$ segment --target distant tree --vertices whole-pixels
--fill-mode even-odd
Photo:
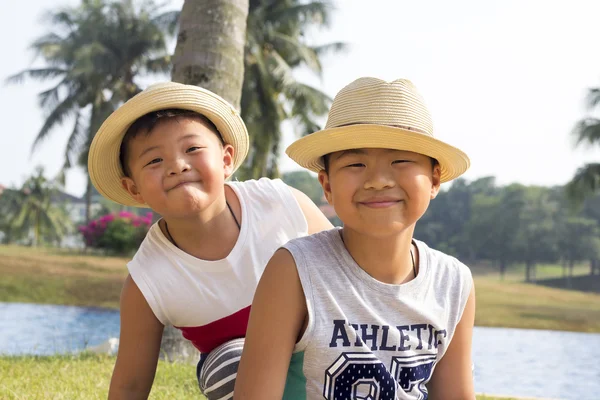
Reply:
[[[598,239],[599,231],[598,223],[594,220],[580,217],[572,217],[564,221],[559,233],[558,247],[563,260],[564,272],[567,287],[571,287],[571,280],[575,263],[596,258],[600,250],[598,247],[599,243]]]
[[[66,170],[77,165],[87,171],[87,156],[92,139],[102,122],[119,104],[129,99],[141,90],[136,81],[138,75],[168,72],[170,68],[170,57],[167,50],[166,38],[176,30],[177,12],[163,12],[152,0],[146,0],[138,6],[131,0],[118,1],[102,0],[83,0],[79,6],[58,8],[47,13],[46,20],[50,26],[49,32],[36,39],[31,46],[37,56],[43,59],[44,67],[26,69],[6,79],[11,83],[19,83],[26,79],[51,82],[53,86],[38,95],[39,105],[46,113],[46,118],[32,146],[32,152],[51,135],[53,129],[71,120],[72,128],[65,151],[62,178]],[[86,221],[90,220],[90,210],[92,186],[88,176],[86,192]]]
[[[282,179],[285,183],[305,193],[315,204],[320,205],[322,202],[323,194],[323,190],[316,177],[307,171],[303,170],[295,171],[283,173]]]
[[[6,188],[0,195],[0,231],[2,234],[2,243],[11,243],[15,238],[18,233],[13,225],[13,220],[18,213],[24,201],[24,194],[19,190],[11,188]]]
[[[44,175],[43,170],[40,166],[34,175],[27,179],[14,199],[18,200],[18,207],[11,206],[12,213],[8,215],[8,229],[13,238],[25,239],[31,236],[32,243],[35,247],[47,242],[57,246],[72,225],[65,210],[58,204],[52,202],[53,196],[57,189],[56,183],[47,180]]]
[[[586,101],[587,110],[589,114],[578,122],[572,131],[572,135],[576,141],[576,145],[581,146],[595,147],[600,145],[600,119],[594,115],[598,110],[600,103],[600,87],[595,87],[588,90]],[[573,178],[566,186],[567,193],[571,201],[576,204],[580,204],[587,197],[600,190],[600,163],[589,163],[580,167]]]
[[[536,280],[536,265],[540,262],[555,262],[558,258],[558,238],[555,220],[556,211],[559,205],[550,200],[548,192],[545,188],[538,188],[530,187],[526,189],[526,200],[521,217],[520,225],[515,242],[515,251],[517,255],[517,260],[525,263],[525,281],[531,282]]]

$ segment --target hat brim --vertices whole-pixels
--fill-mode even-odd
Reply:
[[[238,112],[228,103],[216,94],[202,88],[194,86],[168,83],[140,93],[121,106],[108,117],[97,132],[91,144],[88,159],[88,169],[91,181],[101,195],[119,204],[138,207],[148,207],[135,201],[123,187],[121,181],[124,175],[119,158],[120,148],[124,135],[129,128],[137,119],[150,112],[173,108],[194,111],[203,115],[214,123],[226,144],[230,144],[234,149],[234,158],[233,163],[234,171],[238,169],[246,157],[249,149],[249,140],[246,127]]]
[[[316,132],[302,138],[291,144],[286,150],[286,154],[299,165],[314,172],[318,172],[324,169],[323,156],[338,151],[363,148],[381,148],[415,152],[434,158],[439,162],[441,170],[441,182],[446,182],[456,178],[463,174],[470,167],[470,161],[467,155],[461,150],[433,137],[417,132],[391,126],[372,124],[356,124],[340,127],[327,129]]]

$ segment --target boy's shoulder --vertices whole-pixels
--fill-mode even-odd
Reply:
[[[335,240],[335,235],[340,235],[340,227],[335,227],[330,229],[304,236],[292,239],[283,246],[289,250],[294,250],[297,252],[309,253],[313,255],[317,249],[326,249],[327,254],[334,250],[337,243]]]
[[[254,179],[243,181],[233,181],[227,183],[236,193],[242,202],[262,210],[277,212],[288,214],[301,219],[303,224],[306,223],[299,203],[291,187],[289,186],[280,179],[261,178],[256,180]]]
[[[233,181],[227,182],[227,184],[245,195],[254,196],[271,196],[275,193],[277,193],[282,190],[286,190],[289,191],[289,187],[280,179],[262,178],[258,179],[253,179],[242,181]]]
[[[280,185],[285,183],[279,178],[271,178],[263,177],[258,179],[250,179],[242,181],[232,180],[226,183],[237,187],[269,187],[275,185]]]

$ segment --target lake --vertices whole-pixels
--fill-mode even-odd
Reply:
[[[570,332],[476,327],[473,340],[474,376],[476,391],[494,394],[539,397],[558,399],[596,400],[600,398],[600,334],[574,333]],[[0,303],[0,355],[36,354],[41,355],[75,352],[90,346],[94,346],[119,335],[119,311],[92,308],[12,303]]]

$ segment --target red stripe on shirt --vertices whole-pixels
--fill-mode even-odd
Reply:
[[[251,305],[228,316],[205,325],[196,327],[175,327],[182,331],[183,337],[191,341],[194,346],[202,353],[208,353],[220,345],[230,340],[238,338],[245,337],[248,323]]]

